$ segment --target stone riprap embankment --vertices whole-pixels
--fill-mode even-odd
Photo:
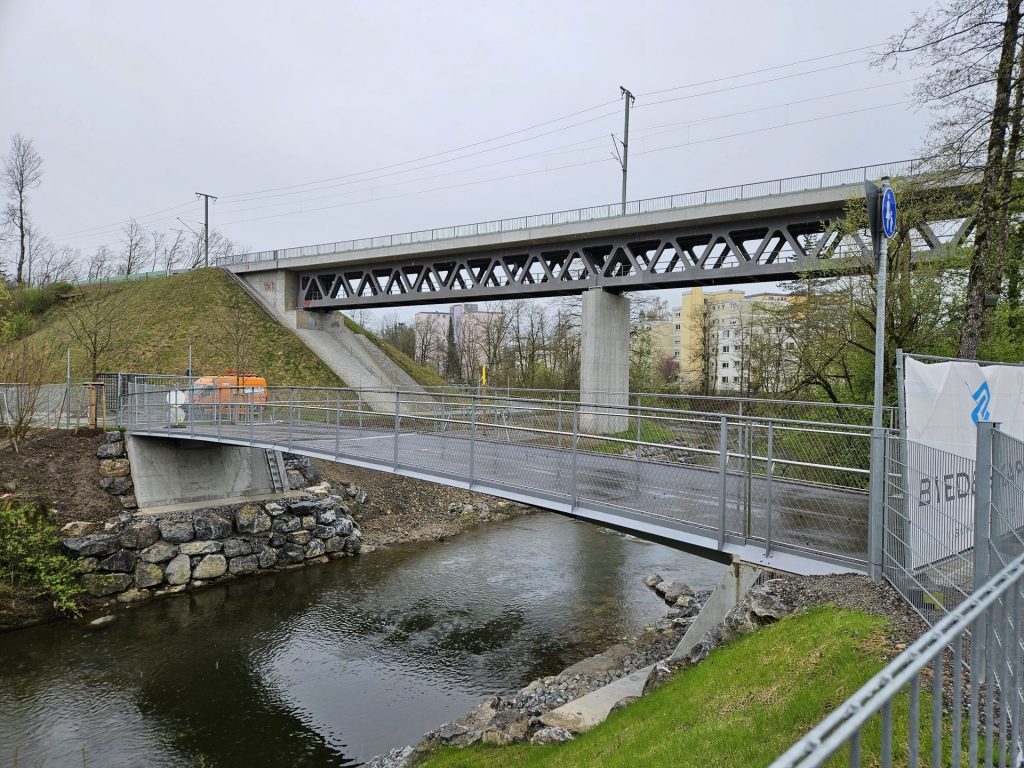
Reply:
[[[272,569],[291,568],[359,554],[364,539],[347,506],[348,489],[338,496],[327,482],[306,488],[301,497],[162,513],[126,513],[105,523],[73,522],[64,527],[63,548],[80,559],[82,585],[91,597],[129,603]]]

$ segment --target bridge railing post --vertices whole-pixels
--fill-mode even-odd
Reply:
[[[400,416],[400,391],[396,389],[394,401],[394,426],[393,467],[396,472],[399,464],[399,454]]]
[[[475,447],[477,428],[477,400],[475,396],[471,396],[471,415],[469,451],[469,466],[468,477],[470,488],[473,484],[475,479]]]
[[[720,425],[720,439],[719,444],[720,448],[719,465],[719,517],[718,546],[719,550],[724,549],[726,526],[728,453],[728,416],[722,414]]]
[[[562,433],[563,429],[562,418],[562,404],[561,391],[557,395],[557,403],[556,407],[557,411],[557,430],[558,448],[562,449]]]
[[[340,456],[340,441],[341,419],[341,390],[336,388],[335,393],[335,457]]]
[[[289,410],[288,427],[287,444],[290,452],[292,452],[293,436],[293,425],[295,417],[295,392],[294,387],[289,389]]]
[[[766,473],[766,505],[767,509],[766,538],[765,549],[766,555],[770,555],[772,547],[773,485],[773,422],[769,421],[767,427]]]
[[[572,448],[571,459],[571,508],[575,509],[577,505],[578,495],[578,449],[579,427],[579,404],[575,403],[573,408],[572,421],[572,440],[571,444]]]

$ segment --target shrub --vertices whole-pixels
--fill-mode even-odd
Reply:
[[[14,592],[18,592],[29,598],[48,597],[59,612],[76,615],[80,612],[76,597],[83,591],[78,579],[79,569],[75,560],[61,553],[55,521],[45,509],[28,507],[22,503],[9,501],[0,507],[0,574]]]

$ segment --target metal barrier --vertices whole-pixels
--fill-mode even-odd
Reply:
[[[905,764],[915,766],[924,751],[933,765],[1023,765],[1024,761],[1024,542],[1024,442],[1000,432],[993,423],[979,422],[976,460],[970,460],[928,447],[891,439],[887,472],[885,576],[933,627],[775,762],[771,768],[818,767],[843,750],[852,766]],[[921,712],[931,713],[922,724]]]
[[[0,383],[0,427],[30,410],[30,422],[37,427],[57,427],[78,426],[87,422],[89,403],[88,392],[81,386],[81,382],[72,382],[70,388],[67,383],[37,385],[20,383]]]
[[[1019,557],[999,571],[772,764],[771,768],[817,768],[841,752],[851,765],[918,765],[922,756],[933,766],[1021,765],[1022,755],[1022,661],[1024,650],[1021,621],[1024,602],[1024,556]]]
[[[627,202],[623,214],[623,205],[619,203],[425,230],[328,243],[220,257],[215,261],[218,266],[312,256],[430,242],[614,218],[623,215],[636,215],[741,200],[753,199],[788,193],[846,186],[882,176],[901,176],[919,174],[926,169],[927,160],[914,159],[760,182]]]
[[[693,532],[718,543],[757,544],[770,553],[778,550],[862,568],[866,560],[870,427],[629,405],[623,407],[491,395],[419,393],[401,391],[271,387],[256,401],[248,393],[222,394],[217,399],[183,388],[174,396],[163,381],[154,386],[139,378],[131,384],[123,418],[129,431],[270,447],[393,471],[401,470],[478,489],[509,491],[557,508],[594,510],[633,516]],[[390,412],[366,408],[368,393],[393,402]]]

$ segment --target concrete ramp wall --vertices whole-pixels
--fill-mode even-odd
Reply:
[[[152,507],[275,493],[276,489],[268,461],[268,452],[263,449],[224,445],[186,440],[127,436],[127,447],[138,506],[143,509]]]

